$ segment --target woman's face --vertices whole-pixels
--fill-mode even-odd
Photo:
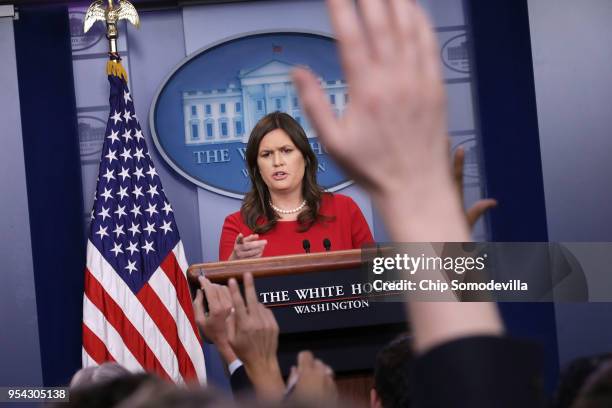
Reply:
[[[303,179],[305,171],[305,159],[301,152],[295,145],[285,131],[281,129],[275,129],[264,136],[259,145],[257,162],[259,171],[271,194],[278,193],[286,193],[296,191],[301,191]]]

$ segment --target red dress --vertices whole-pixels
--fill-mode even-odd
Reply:
[[[364,244],[373,242],[373,238],[368,225],[360,209],[350,197],[339,194],[323,194],[320,213],[327,216],[335,216],[334,220],[315,223],[310,229],[304,232],[297,232],[298,221],[279,221],[268,233],[260,234],[260,238],[268,241],[263,253],[263,257],[305,253],[303,246],[303,240],[310,240],[310,252],[325,252],[323,241],[327,238],[331,241],[331,251],[360,248]],[[219,248],[219,260],[223,261],[228,260],[233,250],[236,237],[240,232],[246,237],[254,232],[243,222],[240,210],[226,217],[222,231]]]

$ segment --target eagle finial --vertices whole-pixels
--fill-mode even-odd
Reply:
[[[84,20],[84,32],[87,33],[96,21],[105,21],[107,29],[106,37],[109,39],[111,54],[117,54],[117,47],[116,42],[118,35],[116,24],[119,20],[126,19],[138,28],[139,26],[139,16],[134,6],[128,0],[118,0],[118,4],[116,7],[113,0],[95,0],[89,7],[86,12]]]

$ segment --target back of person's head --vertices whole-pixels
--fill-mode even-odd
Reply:
[[[559,383],[552,406],[555,408],[567,408],[572,407],[581,390],[590,376],[598,370],[600,366],[612,358],[612,354],[608,353],[604,354],[578,358],[574,360],[565,368],[561,374]]]
[[[210,407],[221,408],[236,408],[240,405],[235,404],[231,399],[209,388],[195,388],[189,389],[168,383],[162,384],[145,384],[137,390],[120,404],[115,408],[204,408]]]
[[[409,407],[411,398],[410,385],[411,366],[413,357],[411,347],[411,341],[406,335],[402,335],[385,346],[377,355],[374,374],[374,385],[371,397],[371,406],[377,406],[385,408],[392,408]]]
[[[210,407],[219,408],[347,408],[351,405],[343,404],[336,400],[329,401],[325,400],[297,400],[293,398],[289,398],[282,401],[272,401],[258,398],[255,394],[242,394],[235,401],[215,390],[210,388],[200,388],[188,389],[167,384],[162,386],[152,386],[148,384],[140,388],[128,398],[114,408],[206,408]]]
[[[71,389],[88,385],[108,381],[123,376],[128,375],[130,372],[125,368],[117,363],[111,362],[107,362],[97,366],[85,367],[77,371],[72,378],[69,385]]]
[[[607,408],[612,407],[612,360],[608,360],[601,363],[595,372],[594,372],[585,380],[584,384],[574,402],[571,406],[573,408]]]
[[[99,382],[93,382],[86,384],[82,384],[70,390],[70,400],[66,403],[58,403],[57,407],[68,408],[110,408],[115,407],[131,396],[142,387],[146,386],[157,387],[164,387],[167,383],[152,374],[143,374],[129,374]]]

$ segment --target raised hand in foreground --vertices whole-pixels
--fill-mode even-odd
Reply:
[[[328,0],[330,16],[338,41],[338,47],[349,90],[349,104],[343,116],[337,119],[315,76],[305,69],[294,71],[294,79],[304,108],[319,136],[339,164],[368,190],[383,219],[392,239],[398,242],[444,242],[469,240],[469,229],[453,181],[447,146],[446,100],[439,61],[439,49],[431,26],[422,9],[415,2],[403,0],[358,0],[359,14],[353,0]],[[414,332],[414,345],[417,352],[423,352],[439,344],[468,336],[502,334],[502,325],[495,305],[485,303],[412,302],[408,309]]]
[[[273,313],[258,301],[252,274],[245,272],[243,279],[245,295],[243,299],[235,279],[229,279],[229,289],[235,311],[228,321],[227,330],[229,342],[236,355],[243,362],[246,372],[258,395],[268,399],[281,399],[284,392],[284,385],[279,366],[277,356],[279,328]]]
[[[202,289],[197,291],[193,304],[194,308],[194,315],[196,323],[200,329],[203,336],[206,340],[216,345],[218,350],[226,364],[229,364],[237,359],[236,355],[229,343],[226,326],[232,312],[232,299],[228,288],[222,285],[214,284],[204,277],[200,275],[199,280]],[[204,296],[207,300],[208,310],[204,309]]]
[[[337,389],[334,380],[334,374],[332,369],[320,360],[315,358],[310,351],[301,351],[297,357],[297,366],[292,367],[289,383],[294,379],[295,383],[292,395],[301,400],[316,400],[327,401],[332,400],[337,397]]]
[[[439,51],[433,31],[423,11],[417,5],[405,0],[368,0],[359,2],[361,20],[352,0],[329,0],[328,5],[349,90],[349,104],[341,118],[336,118],[327,99],[314,75],[305,69],[299,69],[294,72],[294,78],[303,106],[318,134],[328,150],[345,170],[367,189],[385,221],[391,235],[397,241],[465,241],[469,239],[468,227],[462,215],[461,205],[454,189],[447,147],[446,100],[439,64]]]

